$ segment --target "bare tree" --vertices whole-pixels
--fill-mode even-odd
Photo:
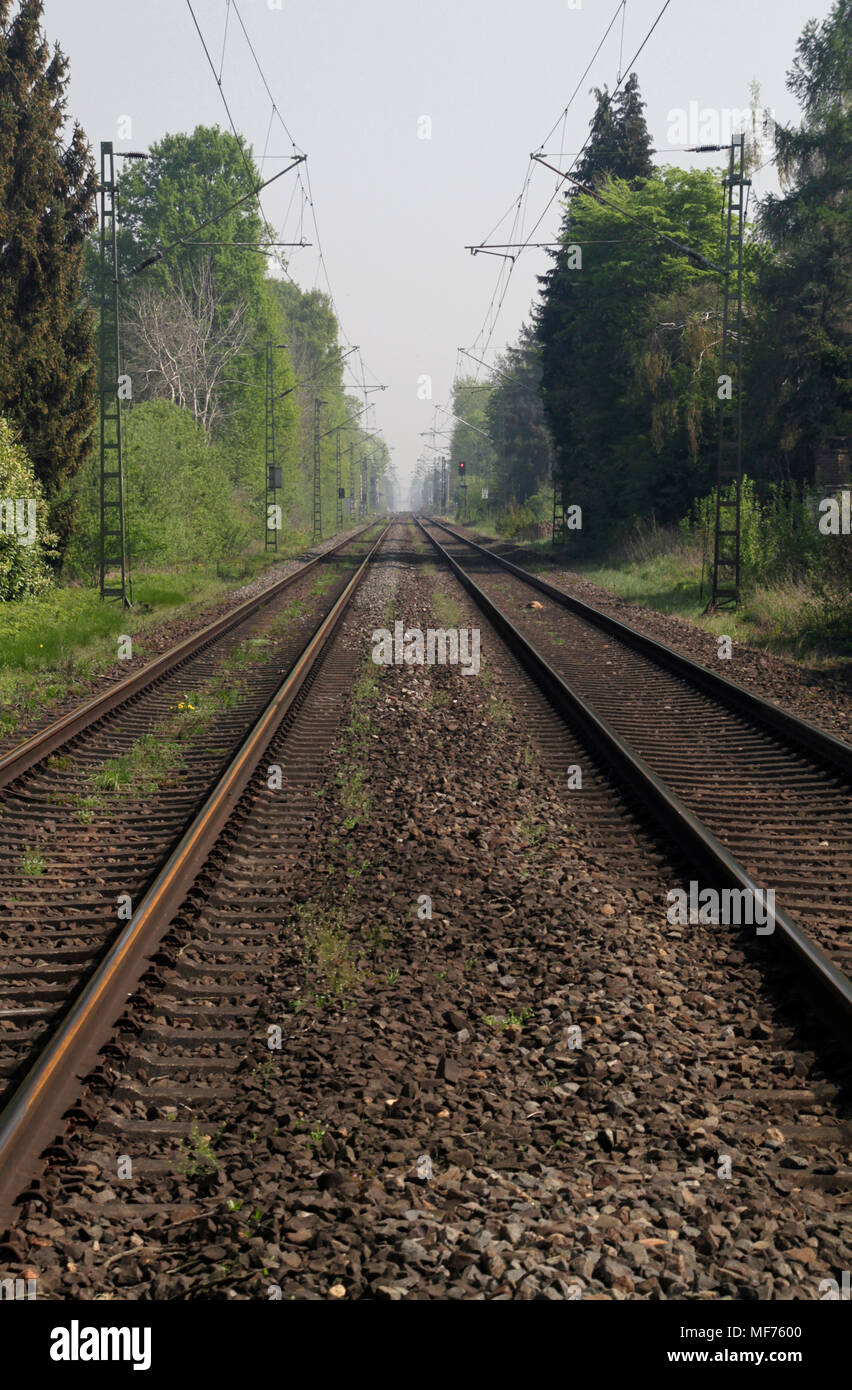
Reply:
[[[215,288],[210,258],[205,258],[183,272],[179,272],[167,293],[147,284],[125,307],[125,346],[126,368],[134,384],[134,394],[156,399],[168,399],[191,412],[209,433],[224,414],[223,388],[227,383],[227,369],[249,340],[250,328],[247,300],[241,299],[225,314]]]

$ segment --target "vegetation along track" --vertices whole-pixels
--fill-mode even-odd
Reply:
[[[0,1096],[8,1103],[0,1127],[0,1196],[19,1181],[15,1167],[52,1133],[57,1108],[83,1057],[93,1057],[105,1008],[124,998],[154,933],[165,925],[163,888],[175,908],[212,833],[211,805],[218,816],[227,808],[298,690],[357,585],[382,527],[370,526],[155,661],[127,681],[48,728],[0,760],[0,850],[4,907],[0,941],[3,985],[0,997]]]
[[[444,524],[430,520],[425,529],[432,542],[573,720],[578,721],[601,757],[647,802],[703,875],[699,888],[773,891],[775,896],[773,941],[792,948],[802,968],[848,1020],[852,1007],[850,916],[852,896],[852,747],[522,570]]]

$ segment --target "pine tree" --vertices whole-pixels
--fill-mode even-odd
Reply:
[[[761,345],[754,355],[752,395],[766,400],[771,425],[762,442],[771,458],[782,454],[793,477],[811,478],[816,447],[827,437],[852,434],[852,187],[852,0],[837,0],[825,22],[809,21],[801,35],[787,85],[802,104],[802,125],[775,128],[779,171],[788,188],[783,196],[769,196],[761,206],[760,225],[771,250],[760,283],[763,304]]]
[[[43,0],[23,0],[11,19],[12,0],[0,0],[0,311],[0,413],[14,423],[51,507],[51,524],[64,550],[73,520],[73,509],[67,489],[90,447],[97,399],[92,315],[80,298],[85,237],[95,224],[96,174],[86,137],[75,123],[65,139],[67,63],[57,44],[52,51],[41,30]]]
[[[597,109],[592,121],[590,138],[576,171],[577,178],[586,185],[595,186],[608,177],[620,178],[634,185],[639,181],[650,177],[653,171],[651,140],[643,113],[646,105],[640,97],[637,74],[632,73],[620,92],[611,98],[606,88],[602,92],[596,88]]]
[[[552,255],[554,264],[541,280],[541,301],[535,321],[536,334],[541,347],[542,389],[547,419],[554,445],[556,486],[560,486],[560,479],[576,477],[584,451],[583,423],[572,388],[572,364],[582,351],[582,332],[577,303],[578,280],[570,247],[572,243],[573,198],[569,193],[560,233],[561,247]],[[596,90],[597,107],[590,125],[590,138],[575,174],[583,183],[594,186],[613,176],[637,186],[653,174],[651,142],[635,72],[631,74],[621,91],[612,99],[607,91]]]

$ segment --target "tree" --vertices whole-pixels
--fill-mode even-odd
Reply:
[[[262,520],[256,507],[248,510],[230,478],[230,458],[225,446],[214,441],[188,411],[165,399],[138,402],[126,413],[124,442],[127,471],[133,482],[127,494],[127,526],[131,554],[145,563],[172,564],[215,560],[241,553],[249,542],[262,540]],[[74,575],[91,577],[97,565],[99,532],[99,461],[93,452],[77,479],[78,520],[68,553],[67,570]]]
[[[541,349],[531,329],[524,324],[517,344],[498,360],[486,409],[488,428],[496,454],[496,469],[500,502],[524,502],[549,482],[553,464],[553,448],[540,393],[541,373]]]
[[[226,392],[229,368],[244,348],[252,332],[245,299],[233,300],[228,315],[221,314],[209,255],[175,275],[171,292],[167,295],[152,285],[144,285],[129,306],[125,325],[130,346],[125,354],[125,368],[147,398],[164,398],[190,410],[195,420],[211,432],[227,413]]]
[[[653,170],[653,150],[644,114],[646,104],[641,99],[636,73],[632,73],[622,89],[611,98],[606,90],[595,89],[597,108],[591,123],[589,140],[576,171],[576,177],[584,184],[595,186],[608,178],[619,178],[635,186],[639,181],[651,177]]]
[[[457,378],[453,385],[453,413],[458,418],[454,421],[450,452],[450,474],[449,495],[460,504],[464,494],[459,488],[459,484],[467,484],[469,503],[473,503],[483,485],[490,487],[496,483],[496,453],[489,436],[487,410],[491,387],[490,382],[479,382],[472,376]],[[465,464],[465,475],[460,477],[458,465],[462,460]]]
[[[249,488],[258,502],[263,493],[265,342],[280,341],[280,316],[266,279],[266,258],[257,251],[266,230],[254,198],[231,207],[262,181],[246,141],[216,127],[198,126],[192,133],[169,134],[151,147],[151,158],[123,170],[120,186],[121,229],[120,260],[126,274],[158,250],[172,248],[162,260],[123,281],[124,348],[129,362],[148,367],[139,383],[134,380],[134,396],[170,399],[175,371],[159,354],[152,363],[147,333],[155,322],[177,331],[181,341],[207,339],[207,362],[201,377],[211,375],[211,345],[226,343],[227,371],[218,369],[207,414],[209,426],[218,438],[226,440],[233,463],[235,483]],[[218,220],[198,233],[194,229],[211,217]],[[282,445],[286,428],[286,411],[281,419]],[[154,291],[161,296],[160,308],[155,310]],[[243,338],[240,325],[247,325],[250,331]]]
[[[90,444],[96,409],[96,380],[92,315],[81,299],[84,243],[95,222],[96,173],[84,133],[75,122],[66,136],[67,62],[57,44],[52,51],[41,31],[43,0],[23,0],[13,18],[11,0],[0,0],[0,206],[3,210],[3,231],[0,237],[0,412],[15,424],[51,507],[51,525],[58,537],[58,553],[65,549],[74,518],[67,485],[79,470]]]
[[[583,440],[576,415],[577,397],[570,389],[572,364],[582,359],[584,328],[580,318],[578,294],[585,273],[579,269],[575,248],[580,236],[574,212],[580,193],[573,191],[566,198],[558,251],[550,253],[554,264],[541,280],[541,301],[535,316],[535,332],[541,348],[542,389],[546,416],[553,442],[556,485],[572,477],[578,466],[578,450]],[[590,138],[576,173],[582,183],[596,187],[613,178],[624,181],[631,188],[638,187],[653,174],[651,141],[643,115],[644,108],[635,74],[631,74],[622,91],[612,99],[606,91],[596,90],[597,108],[590,124]],[[600,248],[580,248],[581,264],[588,265],[600,252]],[[623,234],[620,226],[614,235],[619,238]]]
[[[803,118],[800,126],[775,127],[778,168],[787,188],[782,196],[767,196],[760,210],[759,225],[772,254],[764,258],[759,286],[761,299],[760,344],[753,357],[750,396],[765,400],[761,445],[771,460],[781,454],[792,477],[812,479],[815,450],[824,437],[852,434],[852,116],[852,0],[837,0],[825,22],[810,21],[803,31],[786,85],[801,102]]]
[[[579,195],[572,200],[571,234],[584,248],[582,270],[569,271],[565,256],[556,293],[544,296],[538,329],[544,364],[544,400],[574,502],[581,504],[593,535],[611,537],[613,525],[654,510],[665,520],[675,520],[709,477],[708,450],[716,408],[716,363],[718,347],[717,280],[652,233],[663,232],[712,259],[718,254],[720,190],[714,173],[665,168],[633,187],[617,179],[599,184],[599,197]]]

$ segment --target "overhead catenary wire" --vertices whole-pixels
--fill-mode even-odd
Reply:
[[[195,226],[187,237],[179,237],[165,247],[160,249],[134,266],[121,277],[125,278],[134,275],[160,261],[180,246],[196,244],[189,239],[206,228],[213,225],[248,200],[258,195],[260,191],[290,171],[305,157],[300,155],[293,163],[230,204],[218,213]]]
[[[233,136],[237,143],[245,170],[251,182],[255,183],[255,176],[233,117],[224,89],[221,77],[217,73],[208,45],[195,13],[191,0],[185,0],[212,74],[217,85]],[[257,204],[265,229],[271,229],[271,222],[266,216],[259,196]],[[284,274],[294,283],[285,266],[279,262]],[[221,67],[220,72],[224,64],[224,42]],[[235,4],[235,0],[229,0],[229,10],[231,2]]]
[[[667,242],[686,255],[702,269],[711,269],[722,272],[722,268],[709,261],[700,253],[678,241],[673,237],[645,222],[634,214],[628,212],[599,191],[584,184],[569,173],[565,173],[560,176],[568,179],[575,184],[582,193],[603,205],[612,209],[651,235]],[[540,160],[549,170],[555,167]]]
[[[496,288],[483,325],[473,342],[473,346],[481,341],[490,317],[491,327],[483,349],[487,352],[501,312],[517,261],[516,257],[508,263],[504,261],[500,269]],[[662,6],[633,56],[621,73],[612,92],[607,94],[607,102],[611,102],[623,83],[624,73],[631,71],[671,4],[671,0],[665,0]],[[626,0],[620,0],[618,5],[591,60],[574,90],[565,111],[569,109],[578,91],[613,27],[619,14],[626,4]],[[529,247],[536,232],[559,195],[557,186],[517,254]],[[572,171],[588,146],[593,133],[592,128],[571,164]],[[562,119],[561,114],[537,149],[537,154],[550,139]],[[528,190],[534,160],[531,156],[525,180],[524,193]],[[492,316],[492,309],[499,291],[499,300]]]
[[[621,13],[622,23],[617,80],[612,92],[606,95],[609,104],[615,96],[623,83],[625,73],[631,71],[671,4],[671,0],[665,0],[659,11],[628,64],[623,66],[624,24],[627,0],[618,0],[616,7],[592,56],[570,96],[568,103],[543,139],[536,152],[541,152],[561,123],[563,127],[563,144],[565,119],[581,87],[611,32]],[[492,340],[520,253],[534,245],[533,238],[559,195],[562,184],[561,179],[526,237],[517,247],[517,255],[502,260],[495,286],[480,330],[472,341],[472,347],[482,344],[480,350],[486,354],[490,349]],[[516,210],[510,240],[514,243],[518,216],[526,202],[536,161],[531,154],[520,195],[509,207]],[[593,127],[572,160],[571,171],[585,151],[594,132]],[[506,219],[508,211],[497,223],[481,246],[486,250],[486,244]],[[457,353],[452,386],[459,380],[459,354]]]
[[[306,245],[316,244],[318,255],[318,273],[321,268],[329,299],[341,337],[348,347],[352,347],[351,341],[345,330],[332,287],[321,240],[306,154],[298,145],[283,116],[268,81],[254,44],[242,16],[237,0],[227,0],[225,28],[220,69],[218,75],[191,1],[187,0],[188,8],[221,96],[232,132],[239,143],[244,165],[251,169],[223,88],[222,77],[230,16],[232,10],[270,104],[270,117],[262,158],[266,159],[273,120],[277,120],[292,148],[293,156],[300,156],[297,171],[297,183],[302,193],[299,221],[298,243],[304,243],[304,208],[308,205],[313,226],[314,241]],[[270,238],[274,235],[271,222],[266,216],[258,198],[258,205]],[[291,196],[281,233],[277,239],[283,241],[287,240],[283,234],[293,201]],[[290,283],[296,284],[286,265],[279,259],[280,268]],[[362,369],[362,379],[366,381],[366,370],[359,349],[355,347]],[[358,378],[352,373],[357,388]]]
[[[304,168],[299,171],[298,178],[304,194],[302,213],[305,205],[309,208],[318,255],[317,262],[317,278],[321,269],[330,302],[343,340],[347,345],[351,345],[351,340],[346,332],[332,286],[319,229],[311,181],[310,167],[306,160]],[[237,0],[230,0],[234,13],[271,106],[271,118],[277,118],[294,151],[300,149],[288,127],[273,94],[254,44],[243,19]],[[365,374],[364,362],[358,353]]]

